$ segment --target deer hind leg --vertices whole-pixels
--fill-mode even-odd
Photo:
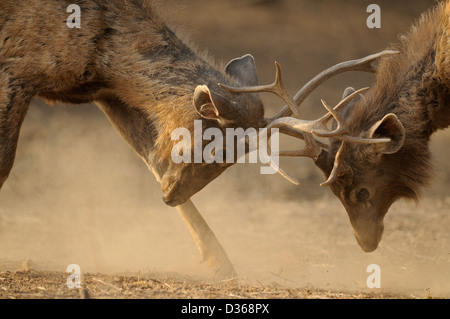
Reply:
[[[9,174],[13,165],[21,126],[27,111],[31,98],[27,98],[25,91],[22,86],[15,79],[14,81],[5,73],[0,70],[0,189],[1,189]]]

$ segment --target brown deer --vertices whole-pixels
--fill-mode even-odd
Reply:
[[[175,164],[170,159],[173,143],[171,133],[175,128],[182,127],[193,130],[195,120],[203,120],[203,129],[214,127],[224,130],[229,127],[259,128],[264,126],[264,107],[256,94],[236,95],[220,88],[218,82],[239,85],[257,85],[256,68],[251,54],[231,61],[226,67],[225,72],[219,71],[209,60],[176,34],[160,17],[150,1],[124,0],[107,1],[93,0],[80,2],[80,28],[69,28],[68,21],[70,0],[44,0],[24,1],[2,0],[0,4],[0,189],[5,182],[13,166],[20,129],[32,98],[40,97],[50,102],[77,103],[95,102],[125,139],[160,180],[166,204],[177,207],[185,220],[205,258],[218,259],[211,261],[214,268],[226,268],[225,272],[232,273],[232,268],[219,244],[189,198],[223,172],[230,164],[207,163]]]
[[[421,188],[429,183],[431,172],[429,144],[430,137],[433,133],[450,125],[450,2],[444,1],[423,15],[405,36],[401,37],[401,43],[393,47],[397,54],[382,58],[377,69],[376,83],[362,96],[359,91],[349,88],[344,92],[344,99],[333,111],[323,102],[336,119],[337,125],[331,130],[326,127],[326,123],[331,119],[330,113],[312,123],[307,123],[292,111],[292,107],[285,106],[276,116],[270,127],[282,127],[285,131],[302,130],[296,134],[304,139],[308,148],[304,151],[279,153],[286,156],[310,156],[329,179],[321,185],[330,186],[332,191],[341,201],[346,209],[358,243],[364,251],[369,252],[375,250],[381,240],[384,228],[383,219],[391,205],[400,198],[419,199]],[[311,133],[317,136],[330,138],[330,145],[325,145],[311,137]],[[236,92],[259,92],[259,88],[244,88],[236,89],[228,88]],[[364,144],[366,139],[377,139],[379,143]],[[348,104],[348,97],[357,97]],[[296,97],[290,103],[302,101]],[[293,114],[295,117],[282,117]]]
[[[391,143],[385,144],[364,146],[353,144],[341,145],[348,148],[345,154],[339,154],[342,159],[338,178],[330,185],[334,194],[340,199],[347,211],[358,243],[364,251],[369,252],[375,250],[381,240],[384,228],[383,219],[391,205],[400,198],[419,199],[422,187],[426,186],[430,180],[431,172],[429,144],[430,136],[439,129],[444,129],[450,125],[450,4],[447,0],[422,16],[419,22],[410,29],[409,33],[401,38],[401,43],[394,47],[400,54],[381,60],[377,73],[376,81],[372,88],[350,108],[343,112],[350,133],[355,136],[386,137],[391,138]],[[317,162],[325,174],[329,174],[332,160],[340,147],[339,140],[332,140],[330,152]]]

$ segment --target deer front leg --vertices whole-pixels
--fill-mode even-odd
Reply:
[[[201,254],[203,261],[206,261],[209,267],[213,269],[217,278],[230,278],[236,276],[236,272],[224,249],[213,232],[192,201],[189,199],[184,203],[176,206],[176,208],[188,228],[195,243]],[[161,176],[163,175],[157,165],[149,161],[147,164],[149,168],[154,174],[158,181],[161,181]]]
[[[208,266],[214,270],[217,277],[220,278],[230,278],[236,276],[236,272],[225,251],[213,232],[201,215],[191,200],[190,199],[181,205],[176,206],[177,209],[187,226],[202,256],[203,260],[207,262]]]
[[[236,276],[236,272],[224,249],[213,232],[192,201],[189,199],[184,203],[176,206],[176,208],[188,228],[201,255],[203,260],[207,262],[208,266],[213,269],[217,278],[231,278]],[[149,168],[154,174],[158,181],[161,181],[161,176],[163,175],[157,165],[148,160],[147,164]]]
[[[164,170],[154,163],[148,158],[148,150],[152,148],[153,143],[152,136],[153,136],[152,127],[147,121],[147,117],[139,111],[128,106],[116,98],[109,97],[95,103],[102,109],[119,132],[130,144],[146,163],[159,182],[163,174]],[[184,203],[176,207],[187,226],[200,252],[203,259],[215,272],[217,277],[225,278],[234,277],[236,273],[223,248],[213,232],[190,199]]]
[[[26,95],[22,88],[22,86],[16,83],[11,83],[8,76],[0,70],[0,189],[1,189],[9,174],[13,165],[15,157],[20,129],[28,108],[30,100]]]

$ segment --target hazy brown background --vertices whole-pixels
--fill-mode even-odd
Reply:
[[[77,262],[84,272],[124,272],[149,271],[211,277],[211,271],[203,264],[188,231],[175,209],[163,205],[159,185],[146,167],[110,125],[105,116],[92,105],[50,107],[37,99],[30,109],[22,130],[16,162],[10,177],[0,193],[0,270],[16,267],[17,262],[29,257],[42,269],[64,270],[67,265]],[[419,205],[402,201],[393,206],[385,220],[385,234],[378,250],[370,254],[362,252],[355,240],[344,208],[328,189],[318,186],[323,177],[308,159],[282,159],[282,165],[302,181],[302,186],[294,187],[277,175],[260,176],[258,164],[236,164],[192,199],[226,249],[240,276],[250,281],[300,287],[308,286],[366,291],[367,265],[374,263],[381,265],[383,291],[417,296],[432,295],[450,297],[450,197],[448,193],[450,183],[449,130],[433,135],[432,146],[436,176]],[[249,52],[255,57],[261,84],[273,81],[275,60],[282,64],[285,83],[292,94],[318,72],[336,63],[361,57],[381,50],[398,38],[421,13],[433,5],[434,1],[376,1],[382,8],[382,29],[366,28],[367,5],[375,1],[326,1],[188,0],[163,2],[165,13],[193,39],[200,49],[208,50],[217,62],[223,63]],[[370,85],[374,75],[349,73],[330,80],[304,103],[305,114],[310,118],[323,114],[320,97],[334,104],[347,86],[360,87]],[[279,100],[263,94],[268,115],[272,115],[280,105]],[[286,148],[300,147],[301,143],[286,140]]]

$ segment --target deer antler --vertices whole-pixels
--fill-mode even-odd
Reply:
[[[310,133],[320,137],[332,137],[343,141],[361,144],[386,143],[390,141],[390,139],[384,138],[380,138],[376,139],[372,138],[366,138],[356,137],[349,135],[349,127],[345,120],[338,112],[340,110],[345,106],[353,99],[361,93],[369,89],[368,87],[357,90],[338,103],[334,108],[330,108],[325,101],[321,100],[323,105],[329,112],[317,120],[304,120],[292,117],[287,117],[276,119],[266,126],[268,128],[282,127],[286,126],[300,131]],[[325,126],[333,116],[337,123],[337,128],[331,131]]]
[[[337,106],[331,108],[322,100],[324,107],[328,110],[327,114],[316,120],[306,120],[290,117],[286,117],[275,120],[265,127],[269,130],[272,128],[283,128],[288,127],[303,132],[303,138],[306,144],[305,149],[293,152],[281,152],[277,155],[286,156],[306,156],[316,160],[321,151],[324,147],[322,143],[316,140],[311,134],[321,137],[335,138],[342,141],[341,145],[336,155],[333,169],[327,181],[321,184],[321,186],[329,186],[339,175],[343,166],[343,161],[347,148],[347,143],[367,144],[382,143],[386,143],[390,142],[390,138],[368,138],[356,137],[349,135],[349,130],[348,125],[338,112],[341,109],[357,96],[369,88],[364,88],[354,92],[341,101]],[[337,123],[337,128],[334,130],[329,130],[326,126],[329,120],[334,117]],[[288,180],[294,179],[283,171],[282,176],[289,176]]]
[[[218,85],[224,89],[234,93],[251,93],[266,92],[275,94],[281,98],[287,105],[291,111],[294,116],[300,118],[300,115],[295,102],[289,95],[286,90],[284,86],[281,74],[281,67],[278,62],[275,61],[276,70],[275,79],[272,84],[255,86],[249,87],[233,87],[229,86],[219,83]]]
[[[302,150],[286,152],[281,152],[277,155],[286,156],[307,156],[316,161],[322,149],[327,148],[325,144],[315,139],[313,135],[321,137],[335,138],[342,141],[335,158],[333,168],[327,181],[321,184],[323,186],[331,185],[341,172],[344,162],[344,158],[348,147],[347,143],[357,143],[361,144],[384,143],[390,142],[389,138],[377,139],[370,139],[351,136],[349,130],[348,125],[338,111],[346,105],[353,99],[368,88],[364,88],[354,92],[341,101],[337,106],[331,108],[322,100],[323,106],[327,109],[328,113],[316,120],[306,120],[302,119],[298,107],[315,88],[331,77],[340,73],[347,71],[358,71],[375,72],[377,68],[371,64],[382,57],[399,53],[396,51],[387,50],[376,54],[370,55],[364,58],[340,63],[320,73],[301,88],[292,99],[285,88],[282,79],[280,65],[275,61],[276,71],[275,80],[272,84],[249,87],[231,87],[218,83],[220,87],[234,93],[249,93],[266,92],[273,93],[280,97],[286,104],[276,115],[266,121],[266,127],[269,133],[268,138],[270,139],[270,128],[282,128],[283,133],[303,139],[306,147]],[[285,178],[298,186],[298,181],[293,177],[282,170],[272,161],[270,161],[272,167]],[[333,117],[337,121],[337,128],[334,130],[329,130],[326,125]],[[290,117],[291,113],[294,117]]]
[[[400,53],[398,52],[400,51],[386,50],[381,52],[370,55],[363,58],[344,62],[337,64],[323,71],[317,75],[307,83],[294,95],[293,99],[298,106],[319,86],[324,82],[330,78],[341,73],[349,71],[359,71],[375,73],[377,68],[373,63],[384,57]],[[288,105],[284,105],[269,121],[271,121],[283,117],[290,116],[291,109]]]
[[[294,100],[289,95],[285,87],[284,86],[281,74],[281,67],[278,62],[275,62],[276,70],[275,80],[272,84],[248,87],[232,87],[219,83],[218,85],[224,89],[234,93],[249,93],[266,92],[275,94],[281,98],[288,106],[294,116],[300,119],[301,116]],[[317,157],[320,151],[314,138],[311,134],[302,133],[302,139],[304,139],[306,146],[302,151],[297,151],[296,156],[307,156],[313,158]],[[273,161],[269,161],[271,166],[281,175],[286,179],[296,185],[300,185],[298,181],[276,165]],[[265,123],[268,133],[268,141],[269,141],[271,134],[270,128],[277,128],[287,126],[281,122],[280,124],[269,121]],[[301,131],[305,131],[303,128],[293,128]],[[312,122],[310,121],[304,121],[306,126],[306,122]]]

